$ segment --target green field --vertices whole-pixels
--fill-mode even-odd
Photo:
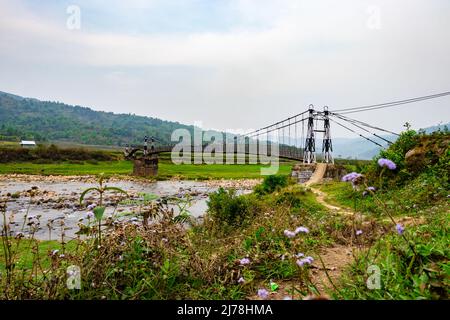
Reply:
[[[12,163],[0,164],[0,174],[9,174],[14,173],[18,174],[47,175],[93,175],[101,173],[108,175],[129,175],[132,171],[132,162],[123,160],[122,161],[100,162],[97,164],[83,163],[85,164],[67,162],[46,164],[41,164],[28,162],[20,163]],[[185,165],[175,165],[169,162],[161,162],[159,165],[159,172],[158,179],[168,179],[174,177],[182,179],[238,179],[261,178],[260,169],[262,165]],[[280,165],[279,174],[289,174],[292,166],[293,165],[284,163]]]

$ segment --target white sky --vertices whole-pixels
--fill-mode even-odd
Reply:
[[[324,104],[337,109],[426,95],[450,90],[450,1],[446,0],[322,0],[306,1],[284,0],[249,0],[209,1],[205,0],[63,1],[0,0],[0,90],[24,96],[85,106],[98,110],[145,115],[190,124],[200,120],[205,128],[240,131],[261,127],[305,110],[311,102],[320,110]],[[450,97],[395,108],[351,115],[358,119],[395,131],[400,131],[407,120],[416,128],[450,122]],[[67,7],[73,4],[79,6],[81,14],[81,29],[67,29]],[[349,136],[343,129],[333,127],[333,136]]]

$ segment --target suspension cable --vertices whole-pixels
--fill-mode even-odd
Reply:
[[[379,109],[402,105],[432,99],[438,98],[450,95],[450,91],[444,92],[435,94],[412,98],[383,103],[371,105],[356,107],[342,109],[332,110],[332,112],[336,112],[344,114],[360,112]]]
[[[331,121],[348,130],[352,132],[369,141],[383,148],[383,146],[377,142],[372,140],[373,139],[368,138],[348,127],[342,124],[331,118],[330,117],[330,121]]]
[[[338,117],[341,119],[364,131],[388,143],[388,144],[392,144],[392,142],[388,140],[383,137],[376,134],[357,124],[343,118]]]

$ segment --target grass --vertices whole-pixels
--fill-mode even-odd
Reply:
[[[32,268],[34,259],[38,258],[41,262],[43,268],[49,268],[51,262],[50,253],[54,250],[59,250],[62,254],[62,246],[60,242],[54,240],[48,241],[41,241],[34,239],[23,239],[19,240],[13,239],[12,241],[12,245],[16,250],[16,254],[19,258],[17,261],[17,266],[18,268],[30,270]],[[76,242],[72,240],[66,243],[64,247],[66,252],[70,252],[75,251],[76,246]],[[0,255],[0,271],[4,271],[5,267],[4,255]],[[37,252],[32,249],[38,245],[40,250]]]
[[[339,294],[340,298],[349,299],[374,299],[378,300],[391,299],[397,300],[412,299],[448,299],[450,290],[450,264],[449,260],[450,254],[450,240],[448,236],[450,219],[446,205],[436,206],[432,209],[421,212],[426,218],[426,223],[414,226],[408,226],[405,233],[414,244],[417,255],[413,254],[410,248],[398,234],[392,232],[384,236],[375,243],[369,251],[360,252],[355,263],[348,268],[341,280]],[[378,266],[380,271],[380,289],[368,290],[366,284],[368,266]]]
[[[44,164],[28,162],[5,163],[0,164],[0,174],[9,174],[13,173],[18,174],[43,175],[95,175],[101,173],[105,173],[105,175],[131,175],[133,168],[133,164],[131,161],[122,160],[118,161],[100,161],[94,164],[87,162],[67,162]],[[198,165],[190,164],[176,165],[171,162],[168,154],[163,154],[160,158],[158,179],[167,179],[174,178],[198,180],[217,179],[254,179],[261,178],[260,169],[268,165],[243,164],[223,165],[216,164],[210,165]],[[290,174],[291,169],[294,162],[290,161],[280,162],[279,174]]]

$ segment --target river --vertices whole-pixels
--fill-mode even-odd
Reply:
[[[8,198],[7,207],[7,222],[10,226],[13,236],[20,232],[27,236],[33,232],[35,238],[42,240],[60,240],[63,231],[66,240],[77,237],[75,233],[79,230],[79,223],[87,224],[87,208],[79,204],[79,199],[82,192],[88,188],[98,186],[97,181],[92,177],[78,177],[6,175],[0,177],[0,196]],[[130,199],[140,199],[142,193],[153,194],[162,197],[176,197],[180,199],[191,198],[191,205],[188,209],[193,218],[200,219],[206,213],[209,194],[216,191],[220,187],[234,187],[238,193],[249,193],[259,181],[255,180],[181,181],[161,181],[153,182],[135,179],[112,178],[106,185],[118,187],[128,192]],[[138,206],[128,203],[118,204],[124,198],[115,193],[108,193],[103,200],[106,207],[104,218],[115,217],[118,213],[129,212],[125,219],[134,220],[138,217]],[[86,198],[86,203],[96,203],[99,196],[92,192]],[[36,220],[40,224],[31,224],[27,224]],[[2,226],[5,220],[0,216]],[[35,195],[30,197],[31,192]]]

